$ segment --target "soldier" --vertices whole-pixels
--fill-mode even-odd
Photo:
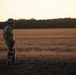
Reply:
[[[7,21],[8,25],[3,29],[3,36],[6,44],[8,48],[7,58],[6,63],[9,67],[11,64],[14,64],[15,58],[15,45],[14,47],[15,41],[13,33],[14,20],[11,18],[10,17]]]

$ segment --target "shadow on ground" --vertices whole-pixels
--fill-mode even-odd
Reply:
[[[11,65],[11,67],[7,67],[5,64],[5,60],[3,59],[1,59],[0,62],[0,75],[76,75],[76,61],[70,62],[53,62],[55,61],[52,62],[48,60],[48,61],[39,60],[35,59],[31,61],[30,59],[21,60],[17,60],[15,61],[15,65]]]

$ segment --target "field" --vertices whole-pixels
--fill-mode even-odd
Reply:
[[[16,58],[15,62],[16,64],[11,66],[11,67],[8,68],[5,63],[7,55],[7,45],[6,47],[2,34],[3,36],[3,32],[4,31],[0,30],[0,75],[76,75],[76,29],[74,28],[72,29],[28,29],[18,30],[14,30],[14,34],[16,42],[15,44],[16,48]]]

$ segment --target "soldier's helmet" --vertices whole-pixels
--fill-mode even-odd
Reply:
[[[8,25],[10,23],[14,23],[15,22],[14,19],[10,18],[7,20]]]

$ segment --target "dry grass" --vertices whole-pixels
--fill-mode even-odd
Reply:
[[[28,30],[23,29],[25,30],[14,30],[14,34],[16,38],[16,43],[15,45],[17,50],[16,55],[17,55],[16,60],[17,65],[11,66],[12,67],[7,69],[7,67],[5,65],[6,54],[7,48],[4,42],[2,35],[3,33],[1,29],[0,32],[0,64],[1,62],[0,67],[1,65],[0,70],[0,75],[9,75],[7,74],[14,75],[76,75],[76,29],[29,29],[31,30],[27,29]]]

